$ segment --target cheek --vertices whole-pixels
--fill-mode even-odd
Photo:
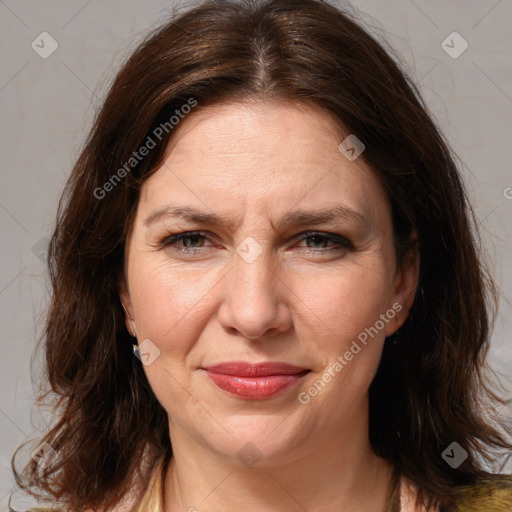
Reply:
[[[342,424],[355,414],[364,398],[377,370],[380,361],[385,335],[380,319],[389,309],[389,300],[391,293],[389,278],[384,266],[375,261],[373,266],[357,266],[346,272],[340,272],[317,280],[315,287],[304,287],[301,292],[304,300],[306,314],[309,320],[307,331],[311,341],[309,349],[319,363],[315,377],[301,396],[301,403],[308,403],[314,417],[322,417],[323,427]],[[330,411],[328,419],[325,415],[326,407]]]
[[[166,264],[155,263],[150,257],[134,261],[130,289],[136,316],[137,331],[139,343],[148,338],[161,350],[158,356],[150,365],[144,367],[147,379],[157,399],[172,416],[179,418],[182,410],[193,411],[189,414],[201,415],[197,403],[192,397],[201,394],[189,380],[188,355],[193,349],[203,329],[206,315],[204,309],[208,294],[213,285],[207,273],[185,271],[181,269],[171,268]],[[189,391],[184,393],[184,386]]]
[[[311,273],[310,277],[306,276],[296,276],[293,288],[301,303],[304,314],[308,316],[310,328],[322,339],[327,340],[338,348],[342,348],[366,328],[374,325],[380,314],[384,313],[388,305],[391,294],[391,283],[386,270],[386,265],[380,260],[374,259],[364,264],[354,264],[326,273]]]
[[[134,272],[131,278],[131,293],[136,316],[137,333],[140,340],[150,338],[160,345],[162,350],[169,353],[178,353],[186,350],[191,341],[198,338],[204,319],[204,308],[207,303],[207,297],[215,283],[208,273],[196,271],[192,273],[181,269],[171,268],[167,265],[156,266],[150,262],[149,257],[147,262],[142,261],[133,265]]]

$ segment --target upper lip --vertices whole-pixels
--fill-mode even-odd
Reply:
[[[309,370],[305,368],[282,362],[270,362],[250,363],[236,361],[238,362],[226,362],[204,367],[205,370],[214,373],[244,377],[261,377],[277,375],[293,375],[303,373]]]

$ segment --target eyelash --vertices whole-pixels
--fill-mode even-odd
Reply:
[[[304,232],[299,235],[299,242],[311,238],[321,238],[333,243],[336,247],[331,246],[331,247],[321,249],[305,248],[306,252],[313,253],[338,252],[355,249],[353,245],[347,238],[335,234],[319,232]],[[192,254],[200,252],[201,247],[192,249],[184,247],[179,247],[175,245],[178,242],[190,237],[198,236],[208,238],[206,233],[199,231],[189,231],[170,236],[162,241],[162,245],[184,253]]]

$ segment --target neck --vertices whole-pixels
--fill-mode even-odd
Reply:
[[[246,467],[238,460],[219,454],[190,436],[176,424],[169,424],[173,448],[173,457],[167,470],[164,485],[164,512],[200,511],[223,512],[227,510],[278,512],[302,511],[317,512],[333,512],[341,510],[353,512],[384,511],[390,483],[392,478],[392,467],[388,462],[376,456],[371,449],[366,429],[347,429],[351,436],[338,432],[327,433],[323,439],[315,439],[307,446],[295,447],[286,458],[262,459],[251,467]]]

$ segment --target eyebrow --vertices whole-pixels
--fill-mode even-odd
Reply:
[[[340,219],[344,219],[357,222],[367,228],[371,228],[371,223],[367,217],[354,210],[344,206],[340,205],[333,208],[315,211],[305,210],[296,210],[285,214],[279,223],[279,227],[283,227],[293,225],[317,225],[334,221]],[[184,220],[215,226],[219,226],[233,232],[234,223],[226,217],[213,213],[205,212],[192,207],[187,206],[173,207],[168,206],[156,210],[149,215],[144,221],[144,225],[148,226],[168,217],[186,219]]]

